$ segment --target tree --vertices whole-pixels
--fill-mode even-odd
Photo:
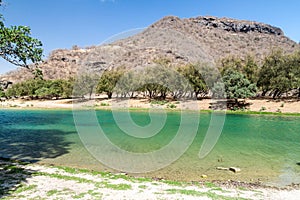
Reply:
[[[199,94],[203,94],[204,95],[208,93],[208,88],[203,77],[201,73],[200,67],[196,66],[198,65],[193,65],[192,64],[181,67],[180,67],[177,69],[179,73],[183,75],[190,83],[194,93],[195,97],[197,98]]]
[[[93,98],[92,97],[92,95],[95,91],[96,86],[97,88],[97,83],[99,79],[99,76],[95,74],[82,74],[82,75],[78,77],[74,83],[74,87],[73,94],[76,96],[82,96],[82,97],[87,94],[89,95],[89,99]]]
[[[224,86],[226,95],[228,99],[234,99],[237,105],[238,103],[238,99],[241,98],[247,98],[255,95],[257,90],[257,88],[255,84],[251,84],[249,80],[241,73],[237,71],[232,69],[229,69],[224,72],[223,79]],[[222,84],[218,84],[216,85],[220,85]],[[216,88],[215,91],[217,91]]]
[[[133,70],[129,70],[131,71],[125,71],[123,75],[119,78],[113,91],[117,93],[117,95],[121,94],[121,97],[125,97],[130,96],[128,97],[132,98],[134,97],[134,93],[138,91],[140,88],[140,78],[141,78],[138,72]]]
[[[2,88],[0,86],[0,98],[5,97],[6,97],[6,95]]]
[[[298,89],[298,98],[300,98],[300,51],[297,52],[293,55],[291,61],[292,59],[292,63],[290,63],[292,68],[293,78],[293,88]]]
[[[31,37],[31,29],[26,26],[16,26],[6,27],[4,23],[4,19],[0,13],[0,56],[9,62],[15,65],[28,68],[30,63],[39,63],[42,59],[42,52],[43,54],[42,44],[39,40]],[[2,3],[2,0],[0,0],[0,7]]]
[[[221,72],[223,75],[225,71],[229,69],[233,69],[245,75],[246,78],[252,83],[257,83],[258,79],[259,65],[257,61],[255,60],[253,56],[249,55],[247,55],[246,58],[242,59],[238,57],[232,56],[227,57],[221,60]]]
[[[299,53],[292,54],[288,55],[289,54],[284,54],[281,50],[277,50],[270,53],[264,60],[263,65],[260,71],[259,75],[258,86],[262,88],[263,92],[262,94],[263,96],[270,91],[270,95],[272,95],[274,99],[281,96],[284,93],[286,93],[291,90],[299,88],[299,74],[300,58]]]
[[[117,69],[113,70],[105,70],[101,76],[101,77],[98,83],[96,88],[96,92],[100,94],[104,92],[106,93],[109,99],[112,98],[113,93],[114,89],[115,88],[117,83],[124,72],[123,69]]]
[[[6,91],[6,95],[7,97],[18,96],[28,96],[32,98],[47,98],[47,99],[55,97],[57,98],[60,97],[64,97],[62,98],[70,97],[72,94],[73,82],[72,80],[44,80],[32,79],[19,83],[15,84]]]

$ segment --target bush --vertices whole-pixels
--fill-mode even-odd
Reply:
[[[7,90],[6,95],[6,96],[11,97],[18,96],[16,97],[28,96],[30,97],[45,98],[61,97],[65,98],[69,97],[72,95],[73,87],[73,82],[69,80],[70,81],[64,80],[30,80],[23,82],[12,85],[12,87]]]
[[[264,107],[261,107],[260,111],[265,111],[266,109],[266,107],[262,106]]]
[[[168,103],[167,108],[171,108],[172,109],[177,108],[177,106],[173,104],[169,104]]]
[[[99,105],[102,106],[109,106],[109,104],[104,102],[103,102]]]

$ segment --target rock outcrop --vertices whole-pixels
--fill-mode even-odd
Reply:
[[[254,22],[242,20],[237,20],[225,18],[207,17],[197,17],[199,18],[194,18],[190,19],[195,23],[197,23],[201,26],[209,27],[237,33],[239,32],[243,33],[256,32],[265,34],[280,35],[284,35],[283,31],[279,28],[269,25],[261,23]]]

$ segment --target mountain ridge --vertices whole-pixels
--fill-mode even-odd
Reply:
[[[190,63],[201,62],[217,64],[222,58],[233,55],[243,58],[250,54],[254,56],[256,60],[261,60],[272,50],[278,48],[282,49],[285,53],[291,53],[299,49],[299,44],[286,37],[280,28],[263,23],[245,20],[239,20],[227,18],[219,18],[211,16],[204,16],[181,19],[175,16],[167,16],[151,25],[142,32],[124,39],[118,40],[112,43],[83,49],[74,48],[69,50],[58,49],[51,52],[49,56],[40,66],[43,72],[45,79],[65,79],[75,76],[83,67],[98,71],[102,71],[106,69],[111,69],[122,66],[126,68],[134,68],[149,65],[160,59],[164,59],[168,60],[175,66],[184,65]],[[1,80],[7,80],[15,83],[33,77],[29,70],[23,69],[19,69],[1,76]]]

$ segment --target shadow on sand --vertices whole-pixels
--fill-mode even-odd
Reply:
[[[32,176],[34,172],[21,167],[29,163],[37,162],[42,159],[51,158],[55,158],[68,153],[71,143],[65,140],[65,136],[68,134],[72,134],[72,132],[64,132],[60,130],[44,129],[24,129],[2,128],[0,131],[0,199],[7,196],[10,196],[12,192],[16,191],[21,184],[26,181],[26,179]],[[26,163],[23,163],[10,160],[27,161]]]

